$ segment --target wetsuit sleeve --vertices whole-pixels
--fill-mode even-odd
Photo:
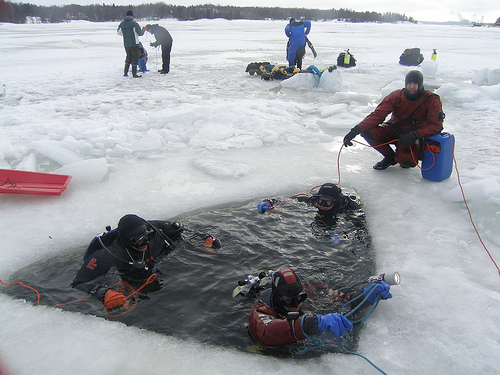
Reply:
[[[289,321],[287,319],[279,318],[275,315],[274,311],[271,307],[259,302],[255,302],[249,316],[249,329],[252,337],[260,343],[266,346],[280,346],[289,345],[306,338],[301,328],[301,319]]]
[[[420,139],[426,137],[440,133],[443,129],[443,119],[439,117],[442,112],[442,103],[438,95],[433,94],[429,94],[432,95],[428,100],[428,102],[424,109],[425,113],[423,116],[425,117],[424,125],[418,128],[419,135]]]
[[[373,128],[383,123],[388,115],[393,112],[396,106],[397,98],[400,94],[402,90],[398,90],[386,96],[373,112],[366,116],[358,125],[362,132]]]
[[[346,200],[346,210],[352,211],[355,210],[360,210],[361,208],[362,207],[348,196],[344,196],[344,197]]]
[[[103,300],[105,292],[109,289],[106,278],[100,277],[101,276],[107,274],[110,269],[111,265],[108,259],[104,255],[104,249],[99,249],[92,253],[86,260],[80,269],[72,283],[71,286],[92,295],[95,295],[98,299]]]
[[[181,235],[184,230],[184,229],[180,224],[176,222],[172,222],[157,220],[153,220],[149,222],[158,229],[159,229],[167,236],[172,240],[174,241],[181,240]]]

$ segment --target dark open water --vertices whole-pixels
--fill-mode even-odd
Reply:
[[[296,349],[263,349],[254,343],[248,335],[245,327],[253,298],[232,297],[232,292],[239,280],[244,280],[247,275],[258,275],[260,271],[277,270],[284,267],[292,267],[299,275],[303,282],[345,290],[367,279],[375,273],[374,257],[369,234],[366,229],[361,212],[357,226],[341,215],[334,231],[341,238],[340,243],[334,244],[321,228],[313,230],[312,224],[316,209],[289,198],[275,213],[259,214],[255,206],[261,201],[253,201],[246,204],[227,205],[168,219],[175,219],[188,228],[212,234],[221,240],[223,247],[214,254],[208,254],[201,248],[186,242],[178,243],[176,249],[160,263],[156,291],[140,292],[138,301],[134,309],[120,317],[110,317],[103,313],[103,304],[96,300],[72,303],[58,308],[98,316],[183,339],[193,339],[204,343],[280,356],[296,356]],[[87,244],[82,244],[81,248],[68,250],[68,253],[27,266],[14,274],[8,282],[22,282],[38,290],[41,296],[40,304],[51,306],[88,297],[85,293],[71,288],[70,284],[80,267]],[[310,310],[324,314],[337,311],[342,304],[335,304],[318,296],[313,296],[306,301]],[[2,287],[4,292],[36,304],[36,293],[19,286]],[[327,352],[341,352],[340,339],[329,339],[321,349],[303,356],[308,357]],[[349,349],[355,350],[357,338],[351,338],[347,344]],[[353,288],[360,291],[364,285]]]

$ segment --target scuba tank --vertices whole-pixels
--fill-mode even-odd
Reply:
[[[349,66],[350,62],[350,56],[351,56],[349,52],[349,50],[348,48],[344,56],[344,66]]]
[[[431,58],[435,63],[437,59],[437,53],[436,49],[433,49],[433,54],[432,52]]]

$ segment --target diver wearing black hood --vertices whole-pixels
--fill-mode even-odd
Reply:
[[[348,194],[343,194],[341,188],[332,183],[324,183],[320,188],[317,194],[309,196],[296,196],[297,200],[308,204],[317,208],[318,210],[315,217],[315,221],[311,224],[316,235],[319,234],[322,236],[324,231],[332,228],[337,223],[337,215],[345,213],[349,213],[349,220],[356,222],[362,219],[362,215],[353,212],[361,210],[361,206],[355,202],[356,198]],[[257,207],[260,213],[265,213],[265,211],[274,209],[274,205],[279,201],[275,199],[267,199],[257,205]],[[324,230],[318,230],[322,228]]]
[[[310,197],[305,200],[307,203],[319,208],[315,219],[324,221],[327,224],[334,224],[336,220],[337,215],[343,212],[357,210],[361,208],[353,199],[350,195],[344,195],[339,187],[332,183],[325,183],[320,188],[317,194]],[[302,200],[299,196],[299,201]]]
[[[424,78],[421,72],[417,70],[413,70],[408,73],[405,78],[405,88],[402,90],[406,98],[411,101],[414,101],[420,98],[424,95],[425,91],[423,83]],[[412,83],[416,85],[416,88],[411,85]],[[410,92],[409,86],[412,90]]]
[[[385,158],[372,167],[377,170],[383,170],[398,163],[404,168],[415,167],[417,162],[423,158],[423,152],[420,139],[440,133],[443,129],[443,121],[445,117],[439,96],[425,89],[423,83],[424,78],[421,72],[417,70],[412,70],[406,75],[404,88],[393,92],[386,96],[373,112],[351,130],[344,138],[343,143],[345,147],[352,146],[352,141],[358,134],[362,134],[363,138],[380,153]],[[392,114],[389,121],[384,122],[388,114]],[[396,144],[396,149],[391,148],[390,144]]]
[[[118,291],[122,282],[144,283],[148,278],[157,272],[157,266],[162,257],[173,251],[175,247],[174,243],[183,239],[181,233],[191,232],[192,238],[198,237],[199,242],[214,249],[220,248],[220,242],[212,236],[192,231],[184,228],[176,222],[170,222],[159,220],[148,221],[134,214],[128,214],[121,218],[116,229],[110,230],[101,236],[95,237],[89,245],[84,256],[84,261],[71,286],[94,296],[103,302],[108,309],[112,309],[122,306],[127,302],[124,294]]]

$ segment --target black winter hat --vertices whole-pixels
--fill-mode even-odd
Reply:
[[[118,228],[119,235],[122,240],[127,243],[133,238],[146,232],[147,228],[145,220],[136,215],[132,214],[127,214],[121,218],[118,224]]]
[[[132,16],[133,18],[134,15],[132,10],[128,10],[126,14],[126,16]]]
[[[409,83],[417,83],[420,89],[423,85],[424,78],[423,75],[420,71],[416,70],[413,70],[408,73],[407,74],[405,80],[405,86]]]
[[[341,189],[337,186],[331,183],[326,183],[321,186],[321,187],[318,192],[317,196],[322,197],[326,197],[330,198],[335,201],[336,200],[340,197],[341,193]]]

